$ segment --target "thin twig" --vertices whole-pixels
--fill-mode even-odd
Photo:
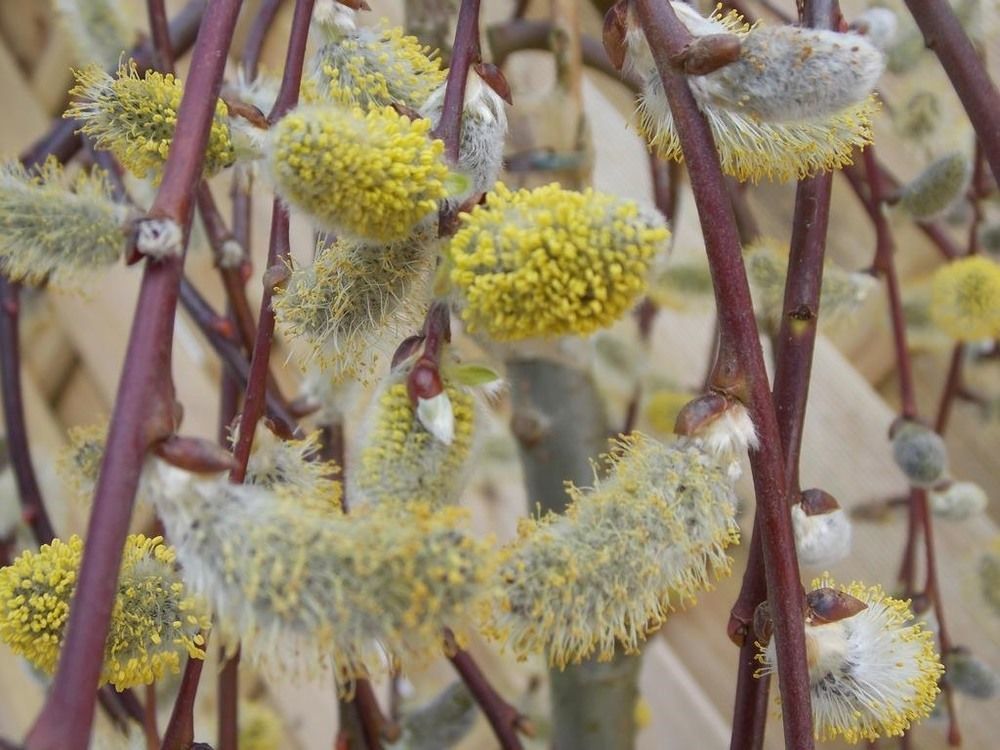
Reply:
[[[147,0],[147,14],[150,28],[153,51],[153,58],[152,67],[162,72],[167,73],[173,72],[174,52],[171,44],[169,28],[164,0]]]
[[[218,750],[235,750],[238,733],[238,667],[240,652],[230,655],[223,646],[219,651],[220,661],[223,665],[219,672],[218,681]],[[221,378],[220,389],[220,399],[217,441],[224,446],[229,446],[230,427],[238,412],[242,388],[240,383],[228,373],[224,372]]]
[[[20,349],[18,325],[20,304],[19,299],[19,285],[9,280],[0,272],[0,377],[9,461],[15,477],[22,514],[38,544],[48,544],[53,540],[55,533],[45,505],[32,462],[22,396]]]
[[[684,79],[675,73],[670,59],[681,53],[691,38],[668,3],[638,0],[635,5],[664,87],[682,147],[700,219],[714,285],[720,328],[720,350],[714,385],[741,399],[746,405],[760,437],[760,448],[750,454],[762,534],[768,595],[774,617],[776,645],[786,745],[807,750],[814,746],[804,634],[803,597],[788,506],[788,496],[780,439],[752,305],[737,229],[711,132]]]
[[[249,270],[249,261],[244,259],[244,267],[229,267],[225,258],[227,243],[236,242],[235,236],[228,228],[219,210],[209,185],[204,181],[198,186],[197,199],[198,208],[226,294],[227,303],[232,307],[232,313],[244,348],[249,353],[252,349],[256,334],[256,325],[247,298],[244,280]]]
[[[890,314],[897,360],[897,369],[901,398],[901,417],[908,419],[919,420],[911,362],[907,340],[894,257],[895,246],[891,230],[882,212],[882,207],[885,197],[882,191],[881,176],[873,150],[870,146],[864,153],[869,187],[869,212],[875,224],[876,236],[876,247],[873,267],[884,276],[888,288]],[[923,593],[930,598],[938,621],[938,635],[941,654],[947,654],[951,648],[940,592],[937,583],[937,565],[934,542],[933,521],[930,515],[927,491],[920,488],[910,487],[908,530],[900,573],[907,595],[914,593],[915,560],[919,533],[923,534],[927,576]],[[954,700],[953,687],[945,678],[941,686],[945,696],[949,719],[948,740],[951,745],[960,744],[961,734]]]
[[[524,728],[524,722],[519,712],[507,703],[496,691],[468,653],[459,648],[451,631],[446,630],[445,635],[448,657],[492,727],[495,736],[500,743],[502,750],[521,750],[522,746],[518,733],[519,728]]]
[[[247,384],[250,368],[249,361],[241,349],[240,344],[234,334],[235,327],[231,319],[223,316],[216,312],[200,293],[185,277],[181,282],[180,291],[180,303],[216,353],[229,373],[235,377],[243,388]],[[265,395],[266,413],[280,431],[287,435],[298,434],[296,420],[287,407],[276,398],[269,388]]]
[[[943,437],[948,425],[952,406],[962,384],[962,368],[965,352],[965,344],[959,341],[953,348],[945,384],[942,391],[935,420],[935,431]]]
[[[204,661],[199,659],[188,658],[182,677],[180,686],[167,727],[165,731],[161,750],[187,750],[192,744],[194,737],[194,706]]]
[[[462,118],[466,85],[469,67],[480,59],[479,24],[480,0],[462,0],[458,18],[455,37],[447,79],[441,117],[432,135],[445,143],[445,154],[452,163],[458,162]]]
[[[229,475],[232,482],[240,482],[244,480],[255,428],[265,408],[267,374],[275,324],[275,315],[271,304],[273,285],[266,282],[258,317],[258,323],[238,435],[233,452],[239,466]],[[314,0],[296,0],[281,86],[269,117],[269,122],[274,123],[297,104]],[[289,218],[287,209],[281,200],[276,198],[273,203],[271,233],[265,275],[272,269],[284,267],[290,257]]]
[[[241,65],[248,80],[252,82],[257,76],[259,61],[263,46],[277,14],[285,0],[263,0],[250,28],[241,55]]]
[[[146,686],[145,693],[145,700],[143,725],[143,729],[147,746],[147,750],[159,750],[160,746],[160,740],[157,723],[157,715],[156,686],[155,682]]]

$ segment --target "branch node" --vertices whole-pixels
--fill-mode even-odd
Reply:
[[[163,217],[145,217],[135,222],[133,237],[135,250],[140,254],[156,260],[163,260],[175,257],[180,257],[183,253],[183,232],[179,224],[174,219]]]

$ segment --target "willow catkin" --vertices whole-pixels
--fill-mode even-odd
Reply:
[[[431,656],[441,651],[443,627],[463,629],[490,569],[487,547],[461,529],[466,516],[457,508],[432,509],[421,503],[384,503],[359,506],[346,516],[334,509],[319,513],[315,503],[257,485],[234,485],[223,480],[203,481],[169,472],[156,496],[157,509],[171,538],[178,540],[178,554],[187,583],[210,602],[225,644],[241,643],[244,657],[275,670],[310,670],[333,665],[340,686],[384,667],[386,655],[405,664]]]

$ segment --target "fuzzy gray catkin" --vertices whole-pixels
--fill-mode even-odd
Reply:
[[[696,37],[718,34],[736,35],[741,42],[740,58],[706,75],[688,76],[687,80],[698,105],[712,129],[723,170],[741,180],[801,178],[851,162],[853,150],[872,141],[871,116],[877,107],[869,95],[884,66],[880,51],[862,36],[787,26],[748,26],[738,14],[715,14],[709,18],[700,17],[684,3],[674,2],[673,6],[683,24]],[[643,82],[639,109],[640,129],[661,157],[678,161],[683,156],[662,84],[644,38],[631,19],[626,36],[626,64],[636,70]]]
[[[308,348],[310,359],[316,358],[322,366],[333,365],[346,374],[357,373],[367,370],[375,349],[386,333],[393,334],[417,320],[417,311],[423,298],[422,283],[426,281],[433,261],[433,245],[418,237],[381,245],[339,240],[321,250],[312,265],[294,269],[286,285],[276,293],[274,304],[277,322],[284,335],[302,339]]]
[[[899,197],[899,206],[915,219],[928,220],[941,215],[963,194],[971,174],[969,159],[962,152],[955,152],[937,159],[925,168],[921,174],[901,189]]]
[[[112,264],[122,256],[125,242],[124,228],[129,216],[128,208],[113,201],[106,174],[100,170],[80,174],[72,183],[72,189],[65,187],[64,169],[52,159],[36,169],[29,170],[14,161],[0,165],[0,268],[11,280],[29,284],[38,284],[48,280],[56,286],[76,286],[89,275]]]
[[[741,56],[738,60],[708,75],[688,77],[689,83],[699,99],[734,109],[742,109],[752,117],[779,123],[833,115],[865,98],[874,86],[883,69],[882,56],[870,42],[858,35],[789,26],[762,26],[751,30],[743,39]]]
[[[157,510],[176,548],[186,583],[207,600],[214,611],[222,642],[231,647],[240,642],[245,658],[274,670],[303,671],[332,665],[342,688],[355,678],[384,668],[386,654],[405,663],[427,659],[442,649],[441,630],[448,625],[461,633],[471,616],[491,566],[487,545],[472,539],[462,528],[466,515],[452,506],[435,511],[422,504],[387,503],[357,507],[347,516],[334,509],[318,513],[315,503],[304,503],[292,493],[276,492],[259,485],[234,485],[222,478],[205,482],[167,466],[154,497]]]
[[[473,70],[469,70],[464,105],[457,168],[471,179],[467,196],[475,196],[489,191],[498,180],[502,167],[504,143],[507,127],[507,120],[503,99]],[[421,108],[420,113],[431,120],[436,128],[443,110],[445,86],[441,86],[433,92]],[[458,205],[461,196],[447,199],[449,205]]]

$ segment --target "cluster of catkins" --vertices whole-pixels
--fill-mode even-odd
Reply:
[[[523,521],[517,538],[498,552],[468,532],[457,507],[482,416],[477,390],[492,390],[498,377],[485,366],[462,364],[425,328],[425,339],[407,338],[372,400],[350,481],[351,512],[345,512],[338,466],[317,459],[316,437],[285,441],[259,428],[245,483],[188,473],[149,457],[140,494],[154,505],[172,545],[135,536],[126,545],[102,679],[120,687],[154,680],[185,653],[198,658],[210,612],[222,642],[261,664],[277,667],[332,667],[342,686],[388,664],[411,664],[441,651],[445,629],[484,631],[521,657],[541,651],[554,666],[635,649],[665,618],[730,569],[725,549],[737,540],[733,483],[758,437],[744,405],[714,392],[683,405],[669,443],[635,433],[614,441],[590,488],[570,487],[567,513]],[[282,200],[321,235],[312,263],[290,268],[272,303],[281,332],[305,343],[306,359],[318,363],[326,384],[368,371],[380,348],[421,317],[432,293],[458,312],[469,333],[494,342],[590,334],[622,318],[645,290],[654,259],[665,254],[670,234],[660,214],[614,196],[553,186],[514,191],[498,184],[506,125],[505,103],[483,67],[469,70],[456,161],[434,133],[444,114],[445,73],[435,55],[395,27],[359,25],[354,12],[328,0],[316,3],[314,31],[318,39],[297,106],[265,129],[216,105],[204,161],[204,177],[238,163],[258,165]],[[715,138],[724,171],[741,179],[798,178],[848,163],[852,149],[871,142],[872,89],[885,64],[873,37],[780,26],[748,26],[735,14],[702,17],[684,2],[670,5],[694,38],[729,35],[737,52],[727,64],[687,80]],[[906,604],[854,585],[843,592],[862,604],[846,618],[808,623],[816,734],[856,739],[896,733],[930,709],[940,670],[924,629],[907,623]],[[8,164],[0,173],[0,269],[19,282],[60,282],[119,259],[131,211],[96,168],[65,189],[60,168],[52,164],[32,172]],[[121,61],[116,75],[105,73],[108,45],[117,45],[128,27],[82,12],[73,16],[96,64],[79,72],[68,117],[76,118],[97,149],[108,149],[135,178],[158,182],[173,136],[183,87],[180,80]],[[55,666],[82,545],[77,538],[26,554],[0,574],[0,636],[45,671]],[[659,155],[679,160],[680,145],[651,51],[630,7],[619,19],[621,59],[641,82],[640,128]],[[847,553],[851,528],[833,498],[810,489],[792,511],[800,557],[808,564],[826,565]],[[88,494],[103,452],[103,434],[80,432],[64,465],[75,487]],[[933,452],[904,425],[897,437],[897,457],[912,480],[937,487]],[[273,104],[273,84],[239,79],[232,88],[236,97],[265,111]],[[826,293],[851,308],[863,293],[856,279],[844,278]],[[759,253],[760,279],[781,276],[775,257]],[[468,714],[467,696],[447,694],[440,709]],[[985,303],[978,299],[941,313],[942,325]],[[459,214],[452,238],[440,239],[439,216]],[[963,277],[941,281],[942,300],[969,281]],[[764,669],[774,669],[773,650],[763,650]]]

